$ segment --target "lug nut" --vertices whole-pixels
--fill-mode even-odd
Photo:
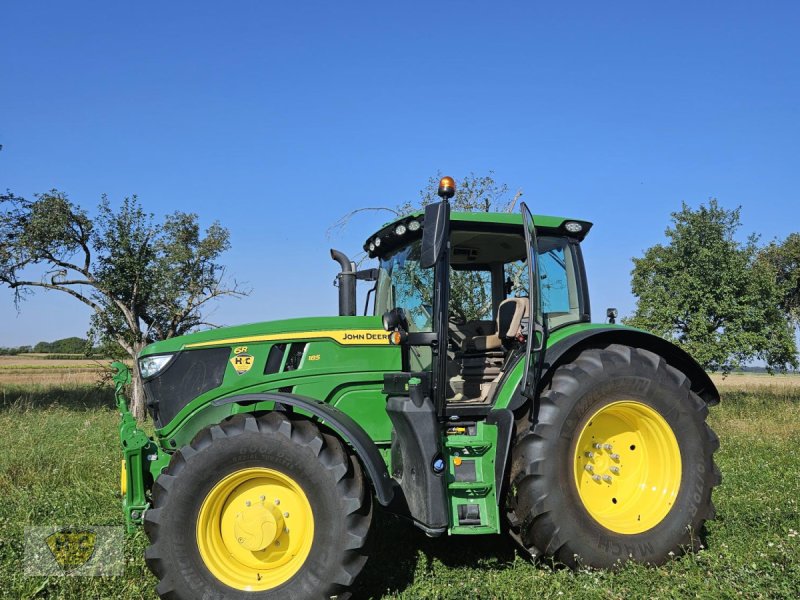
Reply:
[[[284,518],[288,518],[289,517],[289,513],[288,512],[284,512],[283,514]]]
[[[262,495],[261,494],[260,499],[263,503],[265,501],[265,497],[266,496]]]
[[[594,458],[594,453],[590,451],[589,452],[585,452],[585,456],[588,458]]]
[[[620,472],[620,471],[619,467],[613,466],[609,469],[613,474],[617,474],[617,476]]]
[[[612,460],[618,461],[620,457],[620,455],[616,453],[613,453],[609,455]]]
[[[593,466],[591,465],[587,465],[584,467],[587,472],[593,472]]]
[[[245,505],[248,507],[252,506],[251,505],[251,501],[250,500],[246,500],[248,501],[245,501]]]
[[[599,475],[592,475],[592,479],[597,482],[598,481],[601,479]]]
[[[599,443],[593,443],[593,447],[596,449],[602,449],[602,445]]]
[[[612,449],[612,445],[608,443],[607,443],[603,445],[603,448],[608,451],[611,451]]]
[[[608,475],[603,475],[602,478],[605,482],[609,483],[612,481],[612,477]]]
[[[280,500],[276,498],[274,501],[275,506],[280,504]]]

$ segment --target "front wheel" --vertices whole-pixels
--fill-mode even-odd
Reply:
[[[260,417],[240,416],[201,431],[190,444],[175,453],[166,472],[154,482],[153,507],[145,513],[145,530],[152,543],[145,553],[147,565],[160,580],[157,591],[163,599],[284,599],[346,597],[346,591],[367,560],[363,550],[371,519],[371,497],[359,464],[337,437],[323,432],[311,421],[271,413]]]
[[[571,566],[613,567],[627,560],[660,565],[671,556],[699,546],[699,533],[705,521],[715,516],[710,494],[721,478],[712,457],[719,445],[717,437],[706,424],[707,404],[691,391],[689,379],[659,356],[646,350],[613,344],[604,349],[586,349],[572,362],[559,367],[539,399],[538,415],[530,431],[523,435],[513,449],[512,486],[509,505],[512,533],[528,549]]]

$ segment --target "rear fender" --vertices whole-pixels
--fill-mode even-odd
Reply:
[[[312,415],[336,432],[342,440],[354,449],[358,457],[374,487],[376,496],[381,505],[388,506],[395,495],[395,485],[388,472],[384,461],[377,447],[361,426],[348,415],[335,407],[307,397],[292,394],[267,392],[231,396],[215,400],[211,404],[215,406],[222,406],[230,404],[248,405],[264,402],[273,402],[275,406],[274,410],[291,413],[294,407]]]
[[[663,357],[669,364],[684,373],[691,380],[691,389],[710,406],[717,405],[721,399],[718,390],[704,369],[686,352],[674,344],[660,337],[640,330],[618,326],[614,327],[585,329],[561,340],[547,349],[542,381],[546,382],[557,367],[571,360],[584,349],[603,346],[615,343],[648,350]]]

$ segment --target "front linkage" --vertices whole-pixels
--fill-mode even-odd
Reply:
[[[150,505],[146,497],[147,482],[152,482],[169,460],[169,455],[160,451],[156,443],[138,427],[136,420],[130,411],[123,391],[125,386],[131,383],[130,369],[123,363],[115,362],[111,366],[117,371],[113,378],[115,386],[115,396],[116,404],[121,416],[119,432],[123,458],[121,465],[121,494],[123,498],[123,510],[128,532],[134,532],[143,522],[143,515]]]

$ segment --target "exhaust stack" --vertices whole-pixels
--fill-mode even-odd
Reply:
[[[334,249],[330,249],[332,259],[339,263],[341,271],[337,276],[339,295],[339,316],[356,316],[356,277],[355,266],[344,253]]]

